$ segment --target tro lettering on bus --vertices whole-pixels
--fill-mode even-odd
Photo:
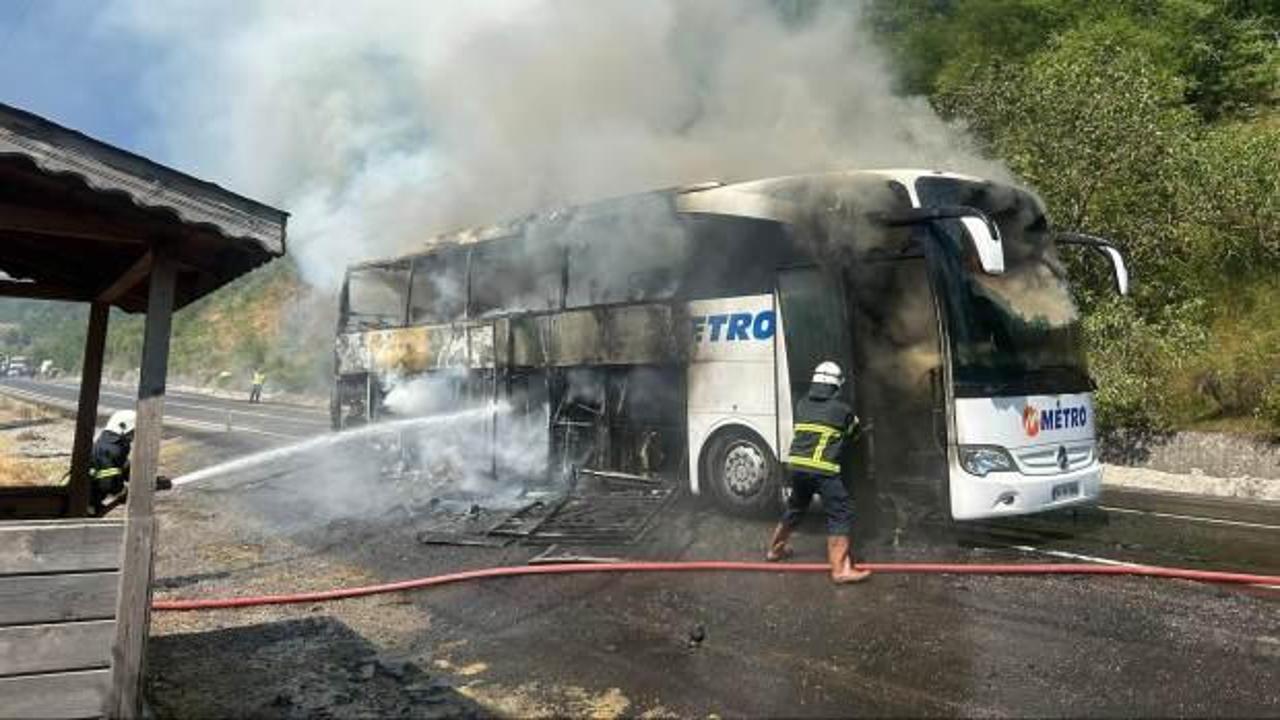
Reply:
[[[703,341],[705,332],[707,340],[711,342],[730,341],[765,340],[773,337],[776,327],[776,316],[774,310],[765,310],[758,313],[734,313],[694,316],[692,320],[695,343]]]

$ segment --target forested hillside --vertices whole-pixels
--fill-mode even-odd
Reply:
[[[1077,276],[1093,274],[1081,287],[1102,416],[1109,424],[1280,430],[1280,6],[1268,0],[877,0],[869,10],[877,34],[892,54],[904,93],[924,94],[947,118],[966,124],[985,147],[1043,196],[1058,227],[1110,236],[1126,250],[1135,279],[1132,299],[1115,300],[1097,267],[1076,267]]]
[[[336,320],[336,299],[302,283],[292,262],[286,258],[260,269],[177,313],[174,318],[169,371],[176,381],[211,387],[246,388],[254,367],[267,372],[271,389],[324,395],[331,380],[332,341]],[[0,304],[0,351],[30,355],[37,363],[47,358],[63,369],[77,369],[81,360],[88,307],[62,303],[6,300]],[[142,342],[142,317],[111,311],[106,359],[107,373],[116,379],[129,380],[136,369]]]
[[[1113,298],[1103,264],[1072,259],[1085,310],[1102,421],[1114,425],[1280,432],[1280,3],[1267,0],[867,0],[866,24],[889,55],[901,94],[924,96],[944,118],[968,128],[984,152],[1002,162],[1045,199],[1057,227],[1113,237],[1127,252],[1135,282],[1131,299]],[[324,390],[331,356],[334,298],[308,290],[289,262],[277,262],[177,315],[173,348],[173,372],[193,382],[243,384],[251,368],[262,364],[279,387]],[[78,363],[86,311],[58,304],[0,302],[1,345],[69,367]],[[110,339],[110,365],[119,372],[131,368],[141,340],[137,318],[114,317]],[[783,11],[803,17],[809,4],[778,2]]]

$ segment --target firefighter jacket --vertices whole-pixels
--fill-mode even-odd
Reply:
[[[852,433],[858,421],[849,405],[836,396],[837,388],[824,384],[812,384],[808,394],[796,404],[793,419],[793,436],[787,461],[790,468],[828,476],[841,475],[841,460],[847,439]]]
[[[105,488],[117,493],[129,479],[129,457],[132,439],[109,430],[102,430],[92,449],[89,474]]]

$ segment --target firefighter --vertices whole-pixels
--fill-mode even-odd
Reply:
[[[90,463],[90,504],[95,516],[102,516],[114,503],[108,504],[108,500],[113,498],[117,501],[122,495],[129,478],[129,457],[136,424],[136,413],[131,410],[121,410],[112,414],[92,447]]]
[[[788,540],[806,511],[815,493],[821,495],[826,517],[828,557],[832,581],[843,584],[864,581],[871,572],[854,568],[850,545],[852,515],[848,493],[842,478],[841,458],[847,441],[857,427],[858,421],[850,406],[836,395],[845,381],[839,364],[826,360],[816,367],[808,393],[797,403],[794,413],[794,432],[787,460],[789,493],[783,516],[773,533],[766,556],[768,561],[778,561],[790,556]]]
[[[249,401],[251,403],[261,403],[261,396],[263,385],[265,384],[266,376],[260,369],[255,369],[252,376],[251,391]]]
[[[136,413],[132,410],[121,410],[112,414],[92,447],[90,461],[90,505],[94,515],[100,517],[109,511],[124,499],[130,478],[130,452],[136,424]],[[163,476],[156,476],[156,490],[169,490],[172,486],[172,480]]]

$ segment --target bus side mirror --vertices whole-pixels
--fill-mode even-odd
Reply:
[[[972,216],[964,216],[959,219],[965,231],[965,240],[968,245],[968,250],[978,258],[984,273],[991,275],[1003,274],[1005,270],[1004,253],[998,228],[984,218]]]
[[[1061,245],[1079,245],[1093,248],[1107,258],[1112,268],[1116,291],[1123,296],[1129,295],[1130,289],[1130,280],[1127,265],[1121,252],[1109,241],[1103,238],[1074,232],[1062,232],[1055,236],[1056,242]]]
[[[872,222],[891,227],[896,227],[928,223],[943,220],[959,220],[963,230],[963,240],[967,251],[977,258],[984,273],[992,275],[1004,274],[1005,268],[1003,247],[998,227],[982,211],[972,207],[957,205],[923,208],[915,208],[886,213],[873,213],[869,215]]]

